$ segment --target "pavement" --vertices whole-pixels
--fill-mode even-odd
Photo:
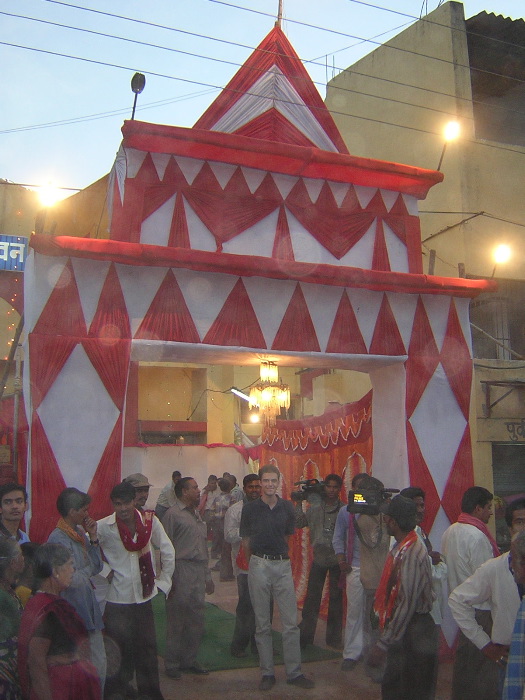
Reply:
[[[304,700],[348,700],[349,696],[365,700],[380,700],[381,696],[380,686],[372,682],[365,674],[361,662],[350,672],[341,671],[341,659],[304,663],[302,670],[305,675],[315,681],[315,689],[304,690],[287,685],[283,664],[276,666],[276,685],[269,691],[259,691],[260,673],[258,668],[216,671],[206,676],[193,676],[185,673],[181,680],[172,680],[165,675],[162,660],[159,664],[161,687],[165,700],[216,700],[220,698],[227,700],[280,700],[288,698],[297,700],[303,696]],[[237,601],[237,589],[236,582],[220,582],[218,573],[212,572],[215,585],[215,594],[207,596],[207,600],[234,614]],[[448,662],[440,664],[436,700],[449,700],[452,674],[452,664]],[[321,647],[327,648],[324,642],[325,626],[323,621],[319,620],[316,633],[315,644]],[[277,614],[274,620],[274,627],[279,630],[279,622]]]

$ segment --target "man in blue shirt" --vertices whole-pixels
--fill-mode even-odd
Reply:
[[[277,494],[281,474],[276,466],[270,464],[262,467],[259,472],[262,490],[261,498],[245,504],[241,514],[240,533],[249,565],[248,582],[256,623],[255,638],[259,654],[262,677],[259,690],[270,690],[275,684],[273,649],[271,631],[271,597],[279,607],[282,628],[283,654],[288,683],[304,689],[314,688],[314,682],[304,676],[301,671],[300,633],[297,623],[297,604],[288,549],[288,539],[295,531],[294,509],[291,502],[281,499]]]
[[[17,540],[18,544],[22,544],[29,541],[28,535],[20,529],[20,523],[24,517],[27,507],[27,493],[25,489],[22,485],[15,483],[8,483],[0,487],[0,536],[10,537]]]
[[[66,488],[57,497],[57,509],[60,515],[56,528],[49,535],[48,542],[64,545],[71,553],[75,569],[71,585],[63,591],[62,595],[74,608],[85,624],[89,637],[92,661],[98,673],[102,690],[104,686],[106,673],[106,656],[102,634],[103,624],[101,611],[90,578],[100,572],[103,566],[97,531],[97,523],[88,515],[88,507],[91,501],[91,497],[75,488]]]

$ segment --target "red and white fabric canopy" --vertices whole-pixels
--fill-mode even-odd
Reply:
[[[435,537],[457,516],[462,490],[473,482],[469,410],[472,371],[468,300],[491,286],[485,282],[423,276],[417,202],[443,176],[438,172],[348,156],[333,121],[280,29],[276,27],[193,129],[127,122],[123,126],[124,139],[111,178],[112,214],[110,240],[34,236],[25,275],[27,345],[24,388],[30,431],[29,483],[34,514],[31,535],[37,539],[55,525],[55,497],[66,484],[91,492],[95,516],[109,512],[108,492],[120,475],[123,422],[130,360],[256,364],[262,355],[292,366],[349,368],[369,373],[372,384],[373,472],[389,486],[401,488],[411,483],[424,487]]]

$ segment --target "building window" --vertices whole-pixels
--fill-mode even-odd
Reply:
[[[472,323],[480,328],[501,343],[500,345],[476,329],[472,327],[473,353],[475,358],[507,360],[518,359],[510,352],[509,348],[520,355],[525,356],[525,282],[513,280],[498,280],[498,292],[482,294],[471,302],[470,318]]]

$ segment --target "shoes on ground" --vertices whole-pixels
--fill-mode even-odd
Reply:
[[[335,649],[339,651],[342,650],[344,645],[341,641],[332,641],[334,642],[327,641],[326,644],[331,648]]]
[[[351,671],[357,665],[358,661],[350,658],[345,658],[342,663],[341,666],[341,670],[346,671]]]
[[[294,686],[305,689],[310,689],[315,687],[315,682],[307,678],[302,674],[292,679],[288,680],[287,679],[287,683]]]
[[[259,690],[261,691],[265,691],[269,690],[275,685],[276,681],[275,676],[271,675],[273,676],[263,676],[260,682],[259,686]]]
[[[186,673],[190,673],[198,675],[207,675],[209,674],[209,670],[203,667],[199,664],[194,664],[196,665],[185,667],[181,667],[181,671]]]
[[[165,672],[168,677],[178,680],[181,679],[182,675],[181,671],[177,669],[173,670],[167,670],[166,668]]]
[[[232,657],[239,658],[244,658],[248,656],[248,654],[246,651],[240,650],[231,650],[230,652]]]

